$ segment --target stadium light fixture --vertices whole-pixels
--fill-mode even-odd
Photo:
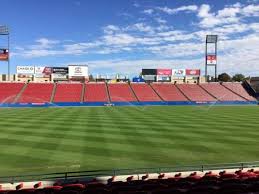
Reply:
[[[7,26],[2,25],[1,27],[0,25],[0,35],[9,35],[9,30]]]
[[[217,43],[218,35],[206,35],[206,43]]]
[[[8,60],[7,58],[8,66],[8,81],[10,81],[10,60],[9,56],[10,50],[10,39],[9,28],[5,25],[0,25],[0,36],[7,36],[7,44],[5,48],[7,51],[8,49]]]

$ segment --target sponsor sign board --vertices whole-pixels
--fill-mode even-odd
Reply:
[[[39,77],[37,78],[41,77],[46,78],[50,77],[50,76],[52,72],[52,68],[50,67],[43,67],[35,66],[35,77]]]
[[[68,66],[69,70],[69,77],[88,77],[88,66],[78,65],[70,65]]]
[[[155,69],[142,69],[142,75],[157,75],[157,70]]]
[[[42,66],[38,67],[40,66],[35,66],[35,74],[38,74],[51,75],[52,71],[52,68],[50,67],[40,67]]]
[[[196,76],[200,76],[200,69],[186,69],[186,74],[187,76],[191,76],[195,77]]]
[[[172,75],[172,69],[157,69],[157,75]]]
[[[172,75],[175,77],[184,77],[186,74],[186,70],[184,69],[173,69],[172,71]]]
[[[52,73],[55,74],[68,74],[68,67],[52,67]]]
[[[155,81],[156,80],[156,76],[154,75],[144,75],[142,76],[144,80],[149,81]]]
[[[157,75],[157,81],[167,81],[167,82],[171,80],[170,77],[171,76],[161,75]]]
[[[17,66],[16,69],[16,73],[19,74],[34,74],[34,66]]]
[[[9,53],[8,49],[0,49],[0,61],[8,61],[9,57]]]
[[[55,73],[55,75],[53,72],[52,77],[54,80],[67,80],[67,74],[59,74]]]
[[[217,60],[216,55],[207,55],[207,64],[210,65],[216,65],[217,64]]]

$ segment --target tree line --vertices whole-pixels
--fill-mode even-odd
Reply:
[[[230,75],[226,73],[221,73],[223,74],[219,74],[218,77],[218,81],[227,82],[233,81],[236,82],[240,82],[248,79],[251,77],[246,77],[242,74],[236,74],[231,77]]]

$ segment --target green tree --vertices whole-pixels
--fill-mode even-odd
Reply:
[[[246,77],[242,74],[235,74],[232,78],[233,81],[240,82],[244,80],[245,78]]]
[[[92,74],[90,74],[89,77],[89,81],[95,81],[95,80]]]
[[[231,76],[230,75],[226,73],[221,73],[223,74],[218,75],[218,81],[227,82],[231,81]]]

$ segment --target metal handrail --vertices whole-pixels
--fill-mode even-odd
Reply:
[[[197,171],[201,171],[201,172],[209,170],[237,169],[252,168],[259,167],[259,161],[255,161],[254,162],[250,162],[228,163],[209,164],[195,165],[186,165],[170,167],[148,168],[126,169],[101,170],[81,171],[72,171],[51,173],[39,174],[33,174],[10,176],[6,176],[0,177],[0,182],[11,182],[11,183],[20,181],[51,180],[63,179],[76,178],[93,178],[103,176],[112,176],[127,175],[131,175],[135,174],[136,175],[144,174],[159,173],[176,172]]]

